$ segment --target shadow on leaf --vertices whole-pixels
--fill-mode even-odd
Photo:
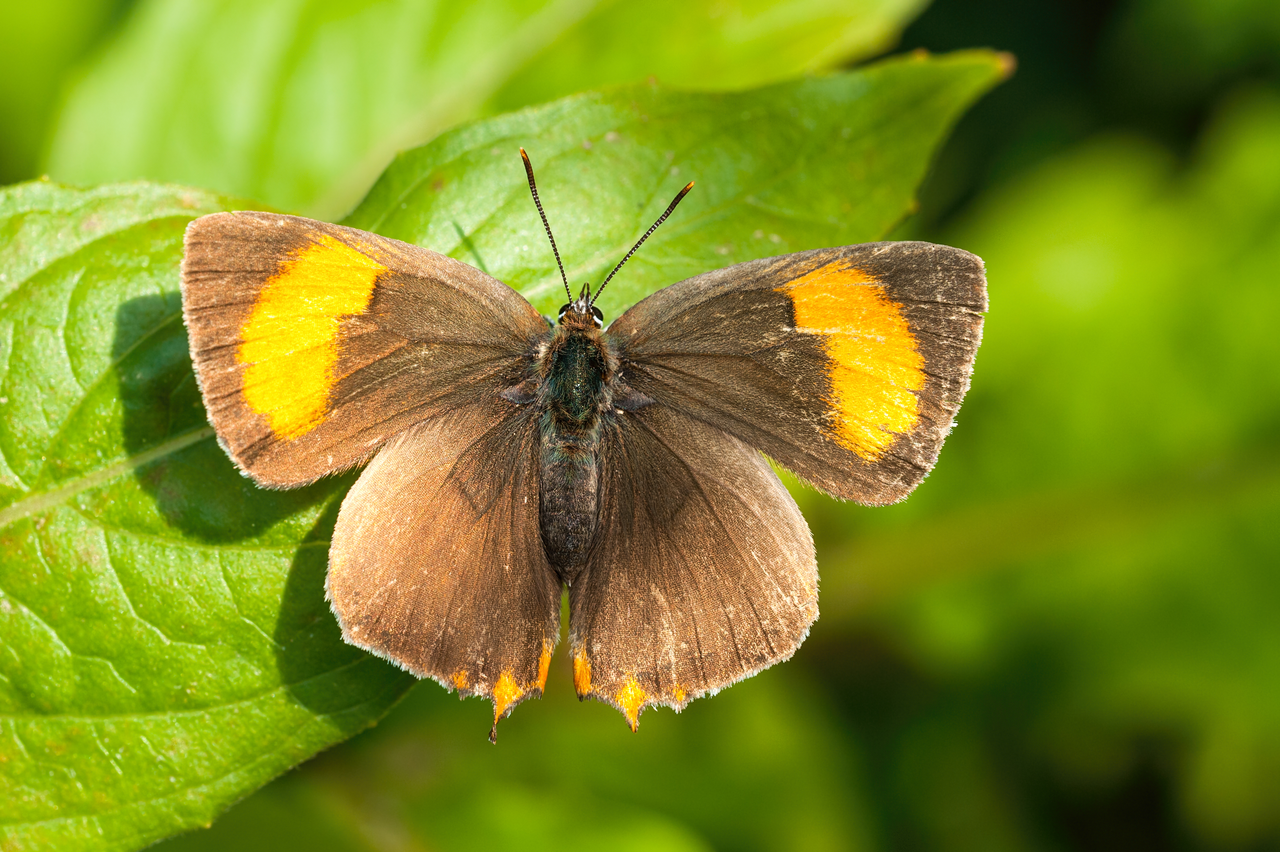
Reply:
[[[124,442],[131,457],[156,449],[167,443],[209,427],[191,365],[186,332],[181,319],[180,297],[177,292],[133,298],[118,307],[113,353],[122,401]],[[305,488],[283,491],[264,490],[242,475],[210,434],[207,439],[185,446],[136,469],[135,476],[146,492],[153,496],[158,510],[170,525],[206,543],[235,542],[255,537],[294,514],[320,503],[350,486],[351,478],[327,479]]]
[[[273,639],[280,678],[296,702],[352,734],[370,723],[369,705],[390,700],[413,683],[413,678],[355,647],[345,644],[323,593],[328,547],[341,499],[359,472],[328,478],[305,488],[281,491],[262,489],[240,473],[211,435],[139,467],[134,474],[168,524],[204,544],[232,544],[257,539],[272,550],[283,544],[297,548],[282,586]],[[119,307],[113,351],[120,386],[125,444],[131,456],[156,450],[168,443],[210,428],[193,374],[178,293],[133,298]]]
[[[324,594],[328,549],[341,501],[331,501],[297,550],[286,579],[277,623],[273,636],[281,679],[295,701],[317,715],[324,715],[350,734],[368,725],[367,713],[362,710],[366,703],[385,692],[407,689],[416,679],[358,648],[345,643]],[[349,486],[356,476],[352,474],[343,477],[344,486]]]

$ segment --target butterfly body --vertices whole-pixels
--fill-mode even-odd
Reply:
[[[547,557],[562,581],[571,585],[584,563],[595,531],[598,507],[598,455],[601,435],[611,418],[618,361],[590,314],[567,310],[547,341],[540,346],[535,370],[539,386],[536,400],[539,410],[540,466],[540,527]]]
[[[682,707],[794,654],[818,616],[818,568],[809,527],[765,456],[832,496],[877,505],[903,499],[931,469],[969,383],[987,301],[982,260],[962,250],[923,243],[880,243],[816,250],[743,263],[674,283],[634,305],[604,330],[598,312],[581,296],[553,328],[515,291],[479,270],[423,248],[340,226],[268,213],[224,213],[198,218],[187,229],[182,274],[183,308],[197,378],[218,440],[241,469],[266,487],[295,487],[358,464],[366,467],[343,501],[332,536],[326,592],[346,640],[450,689],[492,700],[495,724],[521,702],[542,693],[559,636],[562,590],[569,593],[568,643],[577,694],[619,708],[633,729],[647,706]]]

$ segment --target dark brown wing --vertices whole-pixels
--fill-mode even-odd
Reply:
[[[608,328],[621,356],[623,379],[633,388],[662,405],[695,417],[743,440],[828,493],[873,505],[901,500],[931,469],[967,388],[987,304],[983,265],[977,256],[946,246],[906,242],[882,243],[813,251],[741,264],[681,281],[639,302]]]
[[[558,634],[561,587],[544,554],[538,531],[537,429],[534,409],[496,399],[434,417],[395,439],[377,453],[342,503],[330,551],[328,595],[346,640],[465,695],[488,696],[495,704],[494,724],[522,700],[541,694]]]
[[[182,274],[183,305],[194,365],[212,424],[233,460],[260,484],[276,487],[298,486],[360,462],[391,437],[423,419],[489,397],[523,378],[535,337],[547,333],[546,321],[516,292],[474,268],[422,248],[343,227],[295,217],[263,213],[220,213],[196,219],[187,229]]]
[[[601,504],[596,536],[586,567],[571,588],[571,641],[577,692],[621,709],[634,730],[643,707],[659,704],[681,709],[692,699],[717,690],[791,656],[817,616],[817,574],[811,535],[796,505],[763,457],[740,441],[700,421],[659,405],[619,414],[607,426],[601,448]]]

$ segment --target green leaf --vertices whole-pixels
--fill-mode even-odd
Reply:
[[[347,477],[291,492],[262,492],[238,474],[211,437],[190,368],[177,291],[182,228],[195,215],[247,205],[198,191],[138,184],[77,191],[37,182],[0,193],[0,598],[0,820],[16,848],[129,849],[201,823],[281,771],[378,719],[413,680],[342,642],[323,598],[326,545]],[[582,96],[462,128],[398,159],[350,222],[454,253],[533,293],[542,307],[558,305],[558,278],[524,182],[516,141],[525,143],[544,168],[545,198],[576,273],[597,275],[618,258],[687,175],[701,179],[698,194],[606,295],[615,302],[634,299],[684,275],[767,254],[879,237],[911,210],[913,190],[952,120],[1005,71],[999,55],[973,53],[890,61],[864,71],[736,94],[697,95],[641,86]]]
[[[644,3],[597,0],[487,0],[465,3],[328,0],[282,3],[243,0],[214,4],[153,0],[142,3],[124,32],[73,91],[54,135],[47,171],[61,181],[88,183],[146,178],[212,187],[285,209],[332,217],[347,211],[397,151],[423,142],[459,122],[605,85],[638,81],[654,75],[667,84],[697,89],[746,88],[840,65],[887,48],[925,0],[791,0],[660,0]]]
[[[750,92],[717,94],[675,92],[650,84],[590,93],[463,127],[396,158],[345,224],[430,247],[481,268],[520,291],[546,314],[564,303],[563,285],[532,201],[517,148],[526,147],[535,168],[542,198],[575,292],[583,280],[598,284],[690,179],[698,185],[609,286],[600,304],[608,318],[664,285],[732,263],[808,249],[882,239],[914,206],[914,193],[942,136],[964,109],[1006,73],[1005,58],[989,52],[964,52],[936,58],[917,56],[889,60],[854,73],[782,84]]]
[[[0,193],[0,585],[0,823],[6,849],[132,849],[209,820],[231,802],[308,756],[374,722],[413,680],[342,642],[322,594],[327,538],[340,481],[285,494],[261,491],[236,473],[211,437],[190,368],[176,285],[183,227],[195,216],[242,205],[198,191],[128,184],[82,192],[36,182]]]

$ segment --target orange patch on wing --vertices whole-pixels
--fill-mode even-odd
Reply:
[[[638,729],[638,715],[646,700],[647,695],[634,676],[630,676],[615,698],[624,713],[633,732]]]
[[[591,675],[591,664],[583,651],[579,651],[573,656],[574,682],[575,690],[579,696],[584,696],[592,692]]]
[[[917,392],[925,385],[924,362],[901,306],[888,297],[885,288],[861,270],[830,265],[818,268],[778,289],[792,299],[798,331],[820,336],[830,364],[829,373],[832,389],[831,403],[837,420],[836,440],[865,460],[873,461],[893,443],[897,435],[910,433],[919,422]]]
[[[341,319],[367,310],[378,274],[386,267],[357,250],[326,234],[288,260],[263,288],[250,315],[241,330],[236,362],[247,365],[243,375],[243,393],[247,405],[265,418],[276,436],[286,439],[299,438],[323,422],[338,356],[337,341]]]
[[[498,682],[493,688],[492,697],[495,709],[495,724],[524,693],[524,689],[516,683],[510,671],[504,671],[500,676]]]
[[[542,652],[539,661],[539,665],[537,679],[537,688],[544,691],[552,656],[552,650],[550,646],[544,643]]]
[[[466,670],[460,669],[453,674],[451,679],[456,689],[461,690],[467,689],[469,685],[469,676]]]
[[[682,704],[685,700],[687,693],[684,688],[677,684],[674,690],[674,698],[676,702]]]

